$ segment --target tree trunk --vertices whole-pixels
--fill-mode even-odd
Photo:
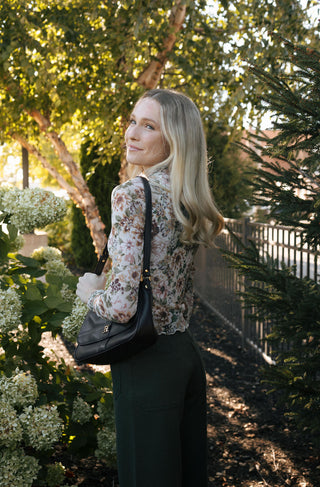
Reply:
[[[61,151],[67,157],[63,160],[61,154],[59,154],[62,161],[66,167],[72,168],[72,178],[76,187],[70,186],[59,173],[40,152],[40,151],[28,141],[18,134],[12,134],[13,139],[17,140],[29,153],[33,154],[56,180],[59,184],[68,194],[74,203],[81,208],[85,217],[97,254],[101,255],[107,241],[104,230],[105,226],[101,219],[97,205],[94,198],[91,194],[87,185],[80,172],[61,139],[56,135],[56,144],[63,144]],[[64,160],[68,158],[68,162]]]
[[[22,185],[23,189],[28,188],[29,186],[29,154],[26,148],[22,146],[22,161],[23,179],[23,183]]]

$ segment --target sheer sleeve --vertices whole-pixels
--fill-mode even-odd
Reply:
[[[112,273],[110,285],[104,290],[95,291],[88,300],[88,307],[95,311],[98,315],[117,322],[127,322],[136,312],[143,253],[143,244],[145,213],[144,188],[138,177],[115,188],[111,196],[112,208],[112,227],[108,243],[109,255],[112,261]]]

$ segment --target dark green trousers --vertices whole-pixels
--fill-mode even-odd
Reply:
[[[160,335],[156,344],[136,356],[112,366],[117,439],[117,450],[120,487],[207,487],[207,443],[206,420],[206,385],[205,372],[198,348],[188,331],[183,333],[178,332],[173,335]]]

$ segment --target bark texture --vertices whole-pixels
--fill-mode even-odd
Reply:
[[[148,89],[156,88],[160,80],[160,78],[168,58],[168,55],[172,50],[176,41],[177,36],[176,34],[181,30],[186,14],[186,5],[181,0],[177,0],[171,12],[169,24],[170,24],[170,31],[164,41],[162,50],[157,53],[156,60],[152,60],[148,67],[140,75],[137,80],[138,83]]]

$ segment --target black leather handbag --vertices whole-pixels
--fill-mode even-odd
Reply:
[[[146,178],[141,177],[144,185],[146,204],[146,210],[144,232],[143,267],[139,286],[137,310],[134,316],[126,323],[120,323],[108,320],[98,316],[91,310],[87,313],[77,338],[77,344],[74,355],[77,363],[98,364],[104,365],[117,362],[137,353],[151,345],[155,342],[158,336],[153,323],[152,310],[152,291],[150,279],[151,226],[152,215],[151,188]],[[95,273],[99,275],[102,271],[108,256],[107,245],[95,269]]]

